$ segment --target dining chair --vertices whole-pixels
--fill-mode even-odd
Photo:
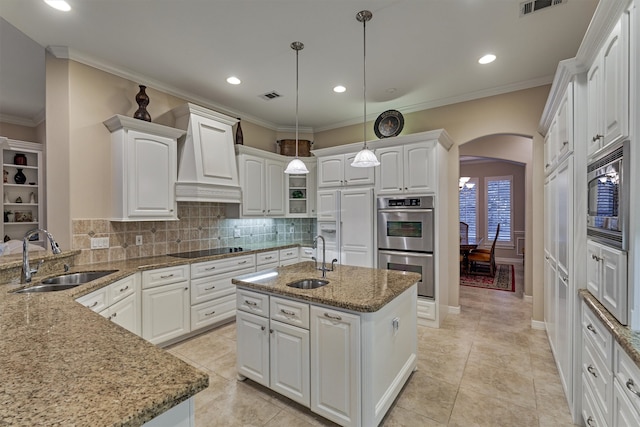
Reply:
[[[472,274],[487,274],[488,269],[488,276],[495,277],[496,268],[495,255],[495,248],[500,229],[500,224],[498,224],[493,242],[490,250],[484,249],[480,249],[472,250],[467,257],[469,264],[469,269]]]
[[[469,226],[467,223],[460,221],[460,235],[461,239],[468,239],[468,232]]]

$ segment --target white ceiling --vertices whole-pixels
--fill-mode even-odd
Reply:
[[[363,121],[363,27],[354,17],[363,8],[373,11],[373,18],[367,25],[367,111],[370,120],[389,108],[406,113],[475,98],[550,83],[560,60],[574,57],[595,10],[598,0],[574,0],[519,18],[519,0],[67,0],[73,11],[65,13],[49,8],[42,0],[0,0],[0,16],[41,46],[68,46],[71,59],[114,70],[152,87],[274,129],[286,129],[295,125],[295,53],[289,46],[293,40],[306,44],[300,55],[299,123],[302,128],[318,131]],[[42,75],[42,50],[26,48],[0,19],[0,114],[35,118],[44,108],[44,82],[19,82]],[[499,57],[492,65],[480,66],[476,60],[490,51]],[[267,102],[258,96],[273,90],[283,97]],[[244,82],[232,87],[224,80],[234,74]],[[339,83],[348,87],[344,94],[335,94],[331,89]],[[33,54],[40,55],[36,66],[28,60]],[[29,92],[31,87],[41,90],[40,97]]]

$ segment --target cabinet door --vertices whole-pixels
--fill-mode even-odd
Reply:
[[[242,155],[240,162],[240,169],[242,185],[242,211],[243,215],[254,216],[263,216],[266,212],[266,189],[264,177],[265,177],[265,163],[264,159],[248,155]]]
[[[357,153],[345,155],[344,168],[344,185],[373,185],[375,180],[375,168],[352,167],[351,165]]]
[[[627,322],[627,301],[628,297],[627,292],[627,262],[626,253],[619,250],[602,245],[600,250],[601,256],[601,281],[602,287],[600,300],[607,310],[612,314],[625,326]]]
[[[625,34],[628,30],[625,25],[623,30],[623,20],[626,25],[626,14],[618,22],[606,41],[602,51],[602,114],[604,134],[604,146],[624,139],[628,134],[629,90],[628,59],[629,55],[627,38]]]
[[[235,153],[231,125],[219,122],[210,118],[202,117],[196,114],[190,114],[190,120],[191,132],[187,133],[187,138],[193,137],[194,150],[202,155],[195,156],[196,160],[193,170],[185,166],[180,171],[181,179],[189,180],[193,179],[203,183],[230,185],[238,185],[237,171],[234,164],[235,160]]]
[[[573,402],[572,391],[572,380],[573,375],[572,356],[572,346],[573,338],[572,334],[573,304],[573,293],[571,292],[570,279],[567,273],[558,266],[557,275],[557,289],[556,291],[557,301],[555,305],[556,313],[556,324],[554,354],[556,359],[561,381],[563,385],[568,402]]]
[[[265,163],[266,199],[266,215],[271,216],[285,216],[285,185],[286,187],[284,170],[285,164],[282,162],[267,159]]]
[[[552,171],[555,165],[556,159],[557,118],[554,118],[550,126],[547,134],[545,138],[544,149],[545,165],[544,169],[546,174]]]
[[[568,272],[572,271],[573,237],[573,225],[574,221],[573,202],[573,156],[562,162],[557,169],[556,188],[555,196],[556,202],[556,232],[557,248],[556,259],[558,268]]]
[[[404,160],[402,147],[389,147],[376,150],[376,154],[381,164],[375,169],[376,177],[375,176],[377,195],[388,194],[396,194],[403,191],[404,187],[404,167],[403,162]]]
[[[602,67],[600,57],[598,56],[589,70],[587,74],[587,140],[587,154],[590,155],[594,153],[600,148],[603,136],[602,121]]]
[[[317,201],[318,199],[317,208],[317,221],[335,221],[337,218],[337,190],[322,190],[317,192]]]
[[[268,318],[258,316],[238,310],[236,313],[237,343],[237,370],[239,374],[253,380],[262,385],[269,387],[270,383],[269,374],[269,322]]]
[[[190,307],[189,286],[188,282],[179,282],[174,284],[145,289],[142,292],[143,320],[142,325],[142,337],[154,344],[159,344],[178,337],[190,332]]]
[[[141,308],[139,299],[137,298],[137,294],[132,294],[109,307],[109,320],[139,336],[141,335]]]
[[[359,402],[361,397],[360,334],[360,320],[358,316],[330,309],[312,306],[310,322],[311,346],[311,410],[320,415],[343,426],[356,426],[360,424]]]
[[[343,173],[344,169],[344,155],[337,155],[333,156],[329,156],[318,158],[318,187],[334,187],[343,185],[344,177]]]
[[[560,160],[570,152],[573,151],[573,86],[570,82],[560,104],[556,117],[557,121],[557,141],[558,160]]]
[[[304,329],[271,320],[270,327],[270,385],[271,389],[307,407],[310,405],[310,380],[309,359],[310,353],[309,331]]]
[[[590,240],[587,240],[587,258],[586,262],[587,270],[587,288],[596,298],[601,299],[601,288],[600,249],[600,245]]]
[[[623,388],[617,380],[614,381],[613,412],[613,426],[620,427],[635,427],[640,425],[640,413],[634,408],[632,404],[626,396]]]
[[[130,218],[162,218],[171,219],[176,217],[175,208],[175,185],[177,178],[177,144],[175,140],[165,137],[129,130],[128,135],[128,143],[126,147],[128,160],[126,174],[127,207],[127,213]]]
[[[410,192],[430,192],[435,191],[435,152],[433,144],[427,143],[408,144],[404,148],[404,190]]]
[[[545,259],[545,286],[544,293],[545,305],[544,309],[545,325],[548,337],[552,347],[555,347],[557,324],[557,312],[556,308],[557,304],[557,299],[556,297],[557,293],[556,270],[555,265],[552,264],[549,259]],[[554,349],[553,348],[555,354],[555,348]]]
[[[341,264],[345,264],[366,267],[373,267],[373,214],[374,210],[373,201],[373,190],[368,188],[362,189],[349,189],[341,191],[341,222],[340,226]]]
[[[317,217],[317,200],[316,196],[317,192],[317,162],[311,163],[306,163],[309,170],[309,174],[307,174],[307,207],[308,217]]]

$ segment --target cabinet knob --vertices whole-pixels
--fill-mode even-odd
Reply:
[[[564,141],[562,144],[562,146],[565,146],[569,144],[569,141]]]
[[[273,329],[269,329],[269,331],[272,335],[274,331],[273,330]]]
[[[184,290],[187,291],[190,289],[187,287],[185,287]]]
[[[597,335],[597,331],[595,329],[592,324],[588,324],[590,325],[587,325],[587,329],[592,332],[592,333]]]
[[[407,189],[408,191],[408,187],[404,187],[405,192]]]
[[[261,326],[261,330],[264,331],[266,329],[265,326]]]
[[[597,134],[592,138],[593,143],[594,142],[595,142],[601,139],[602,137],[603,139],[603,135]]]
[[[587,371],[591,374],[596,378],[598,378],[597,372],[595,368],[591,365],[589,365],[587,369]]]
[[[586,420],[587,425],[590,427],[595,427],[596,425],[594,420],[592,416],[588,416],[590,417]]]
[[[626,386],[629,391],[638,397],[640,397],[640,392],[637,391],[634,386],[634,382],[632,379],[628,379],[627,383],[626,381]]]
[[[550,165],[550,163],[546,163],[545,166],[545,168],[548,168]]]

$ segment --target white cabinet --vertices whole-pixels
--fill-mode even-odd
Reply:
[[[375,178],[377,194],[425,193],[435,191],[435,155],[433,142],[408,144],[403,146],[379,148],[375,151],[381,164],[375,168]]]
[[[34,228],[44,228],[44,193],[43,153],[41,144],[14,140],[0,137],[0,143],[7,141],[5,147],[2,151],[2,165],[5,179],[2,185],[4,219],[2,225],[1,236],[8,236],[12,239],[20,240],[30,230]],[[44,236],[34,235],[34,239],[43,243]]]
[[[310,315],[311,343],[311,410],[343,426],[357,426],[360,422],[359,402],[361,394],[360,349],[360,320],[359,316],[327,308],[312,306]]]
[[[628,315],[627,310],[627,259],[626,252],[607,246],[591,240],[587,240],[587,288],[622,324],[626,324]]]
[[[237,368],[239,375],[249,378],[295,401],[308,407],[310,403],[309,340],[309,305],[307,304],[245,290],[237,290]]]
[[[240,182],[242,190],[242,216],[272,216],[283,217],[285,214],[285,176],[284,171],[285,165],[282,161],[265,158],[247,154],[239,154],[238,161],[240,177]]]
[[[315,158],[301,158],[309,170],[309,174],[293,174],[285,176],[287,187],[287,202],[286,217],[316,217],[316,199],[317,163]]]
[[[614,426],[636,426],[640,425],[640,369],[634,361],[628,355],[618,342],[615,342],[614,349],[614,390],[612,414]]]
[[[352,167],[351,164],[357,153],[355,153],[318,157],[318,187],[338,187],[358,185],[374,185],[374,172],[373,168],[364,168]]]
[[[587,119],[588,155],[592,155],[600,149],[612,143],[624,140],[629,134],[628,126],[629,116],[629,13],[624,13],[608,37],[587,73]]]
[[[190,332],[190,307],[189,264],[146,271],[142,272],[142,337],[154,344],[161,344],[180,337]]]
[[[367,267],[373,267],[374,263],[373,211],[374,209],[373,190],[369,188],[340,190],[340,222],[339,227],[340,258],[340,263],[343,264]]]
[[[279,266],[283,266],[295,264],[299,262],[299,247],[292,247],[294,248],[281,249],[279,252]]]
[[[319,190],[317,193],[317,204],[318,210],[317,217],[318,221],[333,221],[337,220],[338,216],[338,209],[337,194],[336,190]]]
[[[545,140],[545,173],[550,173],[569,153],[573,152],[574,146],[574,99],[573,82],[570,82],[562,98],[552,122],[547,133]]]
[[[184,134],[183,131],[152,123],[117,115],[104,122],[105,126],[111,131],[112,149],[112,221],[123,221],[172,220],[177,219],[175,188],[177,176],[177,138]]]

